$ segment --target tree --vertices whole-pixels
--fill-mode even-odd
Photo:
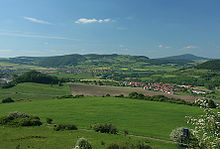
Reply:
[[[170,137],[171,139],[178,143],[178,145],[183,146],[187,146],[189,142],[190,138],[190,136],[189,129],[187,128],[182,127],[175,129],[171,132]]]
[[[79,139],[78,139],[74,149],[92,149],[91,143],[86,139],[85,138],[81,138]]]
[[[191,125],[195,128],[191,129],[192,133],[196,139],[197,139],[199,148],[204,149],[219,149],[220,147],[220,143],[219,145],[220,139],[220,111],[219,107],[217,107],[217,111],[214,111],[210,108],[209,108],[207,100],[205,100],[199,99],[195,101],[195,103],[200,105],[200,107],[204,109],[204,114],[203,114],[198,117],[187,117],[188,119],[187,123],[191,124]]]

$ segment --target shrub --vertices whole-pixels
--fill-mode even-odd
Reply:
[[[61,96],[57,96],[56,98],[58,99],[69,98],[74,98],[74,96],[72,95],[65,95]]]
[[[125,136],[128,135],[128,130],[124,130],[124,134]]]
[[[211,108],[216,108],[217,107],[214,101],[213,100],[209,100],[208,103],[208,107]]]
[[[121,147],[119,145],[115,143],[112,143],[108,145],[106,149],[119,149]]]
[[[29,116],[28,114],[20,112],[12,112],[11,114],[10,112],[8,116],[4,116],[0,118],[0,125],[4,125],[15,126],[19,127],[20,126],[38,126],[42,125],[42,124],[39,117],[37,116]]]
[[[46,118],[46,122],[49,124],[51,124],[53,120],[54,119],[48,118]]]
[[[27,114],[22,112],[14,111],[16,112],[10,112],[8,116],[8,117],[12,117],[13,119],[20,118],[27,118],[31,117]]]
[[[11,98],[9,97],[7,98],[2,100],[2,103],[11,103],[15,101]]]
[[[118,132],[116,127],[111,124],[95,124],[91,126],[96,132],[107,133],[113,134],[117,134],[117,132]]]
[[[101,141],[101,145],[105,145],[105,142],[103,141]]]
[[[84,95],[75,95],[74,98],[80,98],[84,97]]]
[[[144,99],[146,97],[142,94],[138,94],[137,98],[140,99]]]
[[[77,140],[76,144],[74,149],[92,149],[91,143],[86,139],[85,138],[81,138]]]
[[[138,94],[137,92],[132,92],[130,93],[129,93],[128,97],[131,98],[137,98]]]
[[[117,95],[114,97],[122,98],[125,96],[122,94],[119,95]]]
[[[106,149],[152,149],[152,147],[144,143],[140,143],[140,142],[136,144],[133,144],[128,142],[124,144],[120,144],[112,143],[107,146]]]
[[[110,94],[106,94],[106,97],[110,97]]]
[[[182,127],[175,129],[171,132],[170,137],[171,139],[178,143],[178,145],[183,146],[187,145],[189,142],[189,138],[190,140],[189,134],[186,134],[184,132],[184,128]],[[187,132],[189,133],[189,131]]]
[[[75,125],[69,124],[57,124],[59,125],[54,125],[54,129],[55,131],[66,130],[77,130],[78,129]]]

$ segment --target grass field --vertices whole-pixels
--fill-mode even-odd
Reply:
[[[69,123],[76,124],[80,128],[84,128],[89,129],[90,125],[96,123],[111,123],[117,126],[121,131],[128,130],[132,134],[145,136],[169,140],[169,135],[172,129],[182,126],[186,125],[184,116],[189,115],[196,115],[202,112],[198,107],[192,107],[188,106],[165,103],[160,103],[148,101],[115,98],[111,97],[110,98],[94,97],[84,97],[86,98],[72,99],[63,99],[41,100],[35,100],[31,102],[20,102],[8,104],[0,104],[0,115],[4,115],[12,111],[19,111],[28,113],[40,116],[44,121],[46,117],[53,118],[55,122],[60,123]]]
[[[178,147],[174,144],[126,136],[102,134],[91,131],[86,131],[81,129],[90,129],[90,125],[96,123],[111,123],[119,129],[120,133],[127,129],[130,134],[149,137],[170,141],[169,135],[172,129],[186,125],[185,115],[197,115],[202,113],[201,108],[167,103],[147,101],[123,98],[107,97],[89,97],[69,99],[57,99],[53,97],[72,94],[67,83],[64,86],[39,84],[35,83],[23,83],[9,89],[0,89],[0,99],[7,97],[11,97],[15,99],[34,99],[29,102],[25,101],[12,103],[0,104],[0,116],[6,115],[10,112],[17,111],[23,112],[34,115],[40,116],[42,122],[46,123],[46,118],[49,117],[53,119],[54,123],[71,124],[75,124],[81,130],[73,131],[63,131],[57,132],[45,125],[38,127],[14,128],[0,126],[0,148],[7,149],[13,149],[20,145],[20,149],[27,148],[32,148],[51,149],[55,148],[70,149],[79,137],[84,137],[91,141],[95,149],[104,149],[110,142],[118,142],[123,143],[130,142],[134,143],[140,141],[148,142],[148,144],[159,149],[174,149]],[[107,145],[101,145],[102,140]]]
[[[157,141],[152,141],[152,140],[130,137],[122,135],[114,135],[97,133],[92,131],[84,131],[80,130],[72,131],[58,131],[60,132],[55,131],[50,128],[43,126],[39,127],[35,127],[17,128],[6,128],[0,127],[1,132],[0,135],[0,148],[3,149],[14,149],[20,145],[20,149],[25,149],[29,148],[33,149],[72,149],[76,142],[78,138],[83,137],[89,140],[92,144],[93,149],[105,149],[107,145],[113,142],[122,144],[129,143],[145,142],[149,145],[158,149],[175,149],[177,148],[175,144],[165,143]],[[104,145],[101,144],[101,142],[104,142]]]
[[[21,83],[12,88],[6,89],[0,89],[0,101],[5,98],[11,97],[12,98],[16,100],[27,99],[49,99],[53,98],[57,96],[67,95],[71,94],[71,92],[69,88],[69,85],[65,84],[63,85],[65,86],[52,85],[52,86],[47,84],[29,83]]]

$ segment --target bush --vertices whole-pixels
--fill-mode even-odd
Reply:
[[[8,117],[12,117],[13,119],[20,118],[27,118],[31,117],[27,114],[22,112],[14,111],[16,112],[10,112],[8,116]]]
[[[85,138],[81,138],[77,140],[76,144],[74,149],[92,149],[91,143],[86,139]]]
[[[106,149],[120,149],[120,146],[119,145],[115,143],[112,143],[108,145]]]
[[[2,84],[2,88],[5,89],[14,87],[16,84],[16,82],[14,81],[11,82]]]
[[[128,130],[124,130],[124,134],[125,136],[128,135]]]
[[[114,97],[122,98],[125,96],[122,94],[119,95],[117,95]]]
[[[15,101],[13,99],[9,97],[9,98],[4,99],[3,98],[2,103],[11,103]]]
[[[75,95],[74,98],[80,98],[84,97],[84,95]]]
[[[10,112],[8,116],[4,116],[0,118],[0,125],[6,125],[19,127],[20,126],[38,126],[42,125],[42,124],[39,117],[37,116],[29,116],[28,114],[20,112],[12,112],[11,114]]]
[[[217,107],[214,101],[213,100],[209,100],[208,103],[208,107],[211,108],[216,108]]]
[[[46,122],[49,124],[51,124],[53,120],[54,119],[48,118],[46,118]]]
[[[69,124],[57,124],[59,125],[54,125],[54,129],[55,131],[66,130],[77,130],[78,129],[75,125]]]
[[[117,132],[118,132],[116,127],[111,124],[95,124],[91,126],[96,132],[106,133],[113,134],[117,134]]]
[[[112,143],[107,146],[106,149],[152,149],[152,147],[144,143],[140,143],[140,142],[136,144],[131,144],[128,142],[124,144],[120,144]]]
[[[132,92],[131,93],[130,92],[128,96],[129,98],[133,98],[137,99],[138,95],[138,93],[136,92]]]
[[[72,95],[65,95],[61,96],[57,96],[56,98],[58,99],[69,98],[74,98],[74,96]]]
[[[110,97],[110,94],[106,94],[106,97]]]
[[[185,135],[184,130],[184,128],[182,127],[175,129],[171,132],[170,137],[171,139],[178,143],[178,145],[183,146],[187,145],[188,144],[190,139],[189,134],[189,130],[187,135],[186,133]]]

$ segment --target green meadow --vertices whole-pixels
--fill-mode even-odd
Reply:
[[[7,97],[11,97],[16,100],[23,99],[32,99],[32,100],[10,103],[0,104],[0,116],[6,115],[10,112],[17,111],[39,116],[44,124],[42,126],[17,128],[0,126],[0,148],[5,148],[10,149],[18,147],[23,148],[40,148],[51,149],[55,148],[70,149],[79,137],[85,137],[90,141],[95,149],[103,149],[112,142],[121,143],[136,143],[140,141],[143,141],[150,145],[159,149],[173,149],[177,148],[175,144],[134,137],[121,135],[114,135],[97,133],[90,129],[90,125],[97,123],[113,123],[123,135],[124,130],[126,130],[132,135],[147,137],[170,141],[169,134],[175,128],[183,126],[187,126],[185,116],[188,115],[197,115],[202,113],[201,108],[167,103],[140,100],[124,98],[106,97],[88,97],[64,99],[56,99],[55,96],[70,95],[70,90],[68,84],[64,84],[64,86],[39,84],[35,83],[23,83],[9,89],[0,89],[0,99]],[[53,118],[53,124],[74,124],[80,129],[75,131],[54,131],[51,126],[46,124],[46,118]],[[102,141],[106,145],[100,145]]]
[[[104,149],[110,144],[114,142],[119,144],[132,143],[144,142],[151,146],[156,148],[159,149],[175,149],[177,148],[175,144],[167,143],[145,139],[138,138],[121,135],[116,135],[97,133],[98,132],[80,130],[70,131],[54,131],[52,128],[44,126],[39,126],[41,127],[34,127],[12,128],[6,128],[0,127],[1,132],[0,135],[0,148],[3,149],[14,149],[19,147],[21,149],[25,149],[29,148],[34,149],[72,149],[74,146],[78,138],[83,137],[87,139],[92,143],[92,147],[95,149]]]
[[[64,84],[63,86],[53,85],[48,84],[30,83],[21,83],[12,88],[6,89],[0,89],[0,101],[5,98],[11,97],[12,98],[16,100],[25,100],[42,99],[49,99],[54,98],[58,96],[67,95],[71,94],[71,92],[68,84]]]

